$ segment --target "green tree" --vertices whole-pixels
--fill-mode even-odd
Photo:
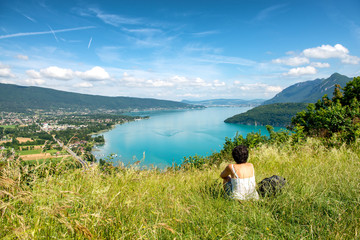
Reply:
[[[335,84],[335,87],[332,100],[336,103],[341,102],[341,100],[343,97],[343,95],[341,91],[342,88],[341,87],[339,84]]]
[[[299,129],[308,135],[328,138],[334,136],[334,134],[338,135],[342,139],[348,141],[352,141],[360,136],[360,105],[359,101],[360,95],[360,77],[356,77],[351,81],[347,83],[342,92],[340,86],[335,87],[333,100],[330,100],[326,95],[315,104],[309,104],[306,111],[299,112],[292,119],[292,126],[297,128],[293,128],[293,130]]]
[[[99,135],[99,136],[94,137],[94,141],[97,143],[104,143],[105,141],[104,136],[103,135]]]
[[[4,127],[0,127],[0,139],[2,139],[4,135]]]
[[[359,98],[360,96],[360,76],[356,77],[351,81],[347,83],[343,90],[344,90],[344,94],[342,100],[341,98],[341,103],[344,105],[350,105],[353,100],[355,99],[360,100]]]

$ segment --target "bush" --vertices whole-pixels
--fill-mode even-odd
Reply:
[[[184,157],[184,159],[181,165],[181,169],[193,169],[191,168],[203,169],[205,165],[209,162],[208,159],[208,158],[196,155],[194,156]]]

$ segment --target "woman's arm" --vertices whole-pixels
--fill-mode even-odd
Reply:
[[[231,177],[228,175],[231,175],[230,165],[228,165],[223,171],[220,175],[220,177],[223,179],[227,179]]]

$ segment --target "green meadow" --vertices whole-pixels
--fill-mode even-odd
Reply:
[[[0,125],[0,127],[5,128],[3,129],[10,128],[16,128],[16,125]]]
[[[31,150],[23,150],[19,151],[19,154],[22,155],[27,155],[38,154],[42,153],[42,149],[33,149]],[[45,153],[54,154],[56,154],[58,152],[61,154],[67,154],[67,152],[65,151],[61,151],[54,149],[50,149],[52,150],[46,150]]]
[[[31,165],[29,166],[35,165],[48,164],[60,163],[62,161],[74,161],[70,158],[72,157],[55,157],[51,158],[43,159],[30,160],[22,161],[22,164],[26,166],[27,165]]]
[[[231,160],[229,153],[217,154],[217,164],[206,164],[199,168],[192,167],[188,168],[160,170],[156,169],[140,170],[135,166],[124,168],[96,166],[87,171],[70,167],[68,162],[62,161],[50,165],[40,164],[34,168],[23,166],[18,162],[9,162],[10,168],[2,166],[0,184],[0,201],[1,219],[0,238],[5,239],[143,239],[356,239],[360,237],[360,194],[359,190],[360,168],[360,142],[333,147],[326,146],[319,140],[310,138],[295,145],[289,141],[281,144],[261,144],[250,149],[250,162],[254,163],[257,182],[274,174],[286,177],[287,185],[277,197],[268,197],[255,201],[246,201],[240,202],[223,197],[222,182],[218,175]]]
[[[31,150],[23,150],[18,153],[21,155],[25,155],[40,154],[42,151],[42,149],[35,149]]]

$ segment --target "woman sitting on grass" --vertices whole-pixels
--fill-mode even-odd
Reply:
[[[235,159],[236,164],[229,164],[223,171],[220,176],[223,180],[224,186],[225,191],[229,194],[232,199],[242,200],[259,199],[259,196],[255,188],[256,187],[254,169],[253,165],[251,163],[247,163],[248,157],[248,148],[243,145],[239,145],[233,149],[232,154],[234,161]]]

